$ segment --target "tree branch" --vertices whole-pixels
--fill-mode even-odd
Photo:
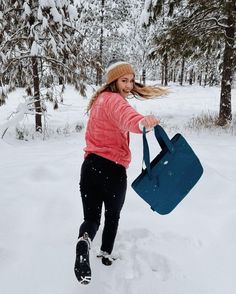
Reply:
[[[216,23],[217,25],[218,26],[225,29],[225,28],[229,28],[229,26],[219,22],[219,20],[214,17],[211,17],[204,20],[208,22],[209,20],[209,22],[212,21]]]

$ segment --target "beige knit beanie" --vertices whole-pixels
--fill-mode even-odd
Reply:
[[[105,83],[108,84],[109,84],[116,80],[124,75],[129,74],[135,74],[134,70],[130,63],[126,62],[117,62],[112,64],[107,68],[106,73]]]

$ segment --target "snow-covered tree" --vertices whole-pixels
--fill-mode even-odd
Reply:
[[[82,0],[78,1],[80,16],[80,30],[85,37],[83,42],[83,46],[90,56],[93,61],[91,68],[92,72],[90,75],[99,85],[102,82],[101,77],[102,70],[112,58],[123,59],[127,59],[130,55],[132,51],[132,39],[134,27],[133,28],[134,23],[132,17],[133,8],[137,1],[132,0],[128,2],[124,0],[117,0],[113,1],[109,0]]]
[[[148,57],[155,61],[159,63],[161,68],[161,77],[162,83],[167,87],[169,74],[170,69],[169,69],[171,61],[175,58],[173,52],[173,44],[172,40],[169,35],[169,23],[172,19],[171,17],[173,13],[173,4],[177,5],[179,1],[171,1],[157,0],[153,1],[151,0],[145,0],[141,20],[143,26],[147,31],[147,37],[149,49]]]
[[[219,124],[224,125],[231,121],[232,117],[231,102],[231,88],[233,73],[235,69],[235,33],[236,11],[236,5],[235,0],[217,0],[213,1],[199,0],[195,1],[191,0],[181,0],[177,1],[165,0],[146,0],[145,3],[147,14],[147,25],[156,25],[159,19],[158,16],[162,13],[165,17],[169,17],[165,32],[156,36],[157,49],[153,50],[152,54],[159,54],[172,51],[171,55],[178,59],[178,53],[182,55],[182,78],[183,76],[183,70],[186,59],[190,59],[193,63],[193,58],[200,61],[198,64],[199,70],[202,70],[200,65],[205,58],[205,75],[212,80],[215,78],[211,66],[218,66],[220,59],[222,63],[220,67],[222,76],[221,81],[221,98],[219,116]],[[216,72],[219,69],[215,68]],[[179,5],[181,9],[178,9]]]
[[[218,125],[225,125],[232,120],[231,95],[231,88],[234,69],[235,69],[234,56],[236,16],[236,0],[220,1],[212,1],[210,2],[201,0],[197,1],[189,0],[188,6],[191,13],[190,14],[187,19],[182,22],[182,25],[193,34],[197,34],[203,43],[215,45],[211,51],[211,55],[216,56],[213,52],[216,54],[217,50],[213,51],[216,47],[223,47],[221,59],[222,60],[221,71],[222,76],[221,81],[221,95],[219,117]]]
[[[12,85],[15,83],[28,89],[29,95],[33,86],[33,93],[35,109],[35,115],[36,131],[42,131],[42,97],[40,95],[40,86],[45,84],[47,80],[51,85],[57,79],[59,84],[67,81],[77,83],[78,87],[83,91],[83,82],[84,78],[83,66],[87,61],[83,49],[80,45],[83,36],[78,30],[78,13],[76,8],[71,0],[13,0],[9,1],[1,1],[0,26],[0,79],[2,84]]]

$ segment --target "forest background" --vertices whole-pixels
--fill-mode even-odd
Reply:
[[[108,0],[12,0],[6,1],[0,0],[0,106],[7,102],[8,93],[18,87],[25,87],[27,98],[27,106],[24,111],[35,115],[35,130],[42,133],[43,127],[42,119],[46,111],[45,101],[51,101],[56,109],[63,100],[63,92],[67,84],[72,84],[85,96],[86,85],[100,85],[103,81],[104,69],[112,59],[123,59],[133,63],[137,73],[136,78],[144,83],[148,80],[158,81],[165,86],[172,82],[182,85],[187,83],[214,86],[218,84],[221,88],[220,97],[219,114],[215,120],[216,125],[224,126],[232,122],[231,91],[236,62],[235,45],[235,30],[236,8],[235,0],[194,0],[131,0],[127,1],[123,0],[112,1]]]

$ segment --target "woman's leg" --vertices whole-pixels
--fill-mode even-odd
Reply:
[[[126,169],[119,165],[115,164],[110,170],[109,177],[109,181],[106,182],[106,186],[104,198],[105,210],[105,220],[103,232],[102,236],[102,240],[101,251],[108,252],[106,253],[111,254],[114,244],[117,232],[120,217],[120,213],[124,203],[126,194],[127,184]]]
[[[102,193],[99,187],[100,183],[98,181],[96,170],[96,158],[90,157],[85,159],[83,164],[81,168],[80,189],[83,206],[84,218],[84,222],[81,224],[79,232],[79,237],[83,236],[87,232],[89,237],[92,241],[95,236],[100,224],[102,205],[103,200],[102,199]]]
[[[101,250],[110,254],[113,248],[118,226],[120,215],[120,213],[124,203],[127,186],[126,168],[115,163],[114,162],[91,153],[85,160],[81,169],[81,174],[80,187],[84,212],[84,221],[81,226],[79,236],[83,236],[86,231],[92,241],[99,227],[101,216],[102,204],[104,201],[105,207],[105,221],[103,233]]]

